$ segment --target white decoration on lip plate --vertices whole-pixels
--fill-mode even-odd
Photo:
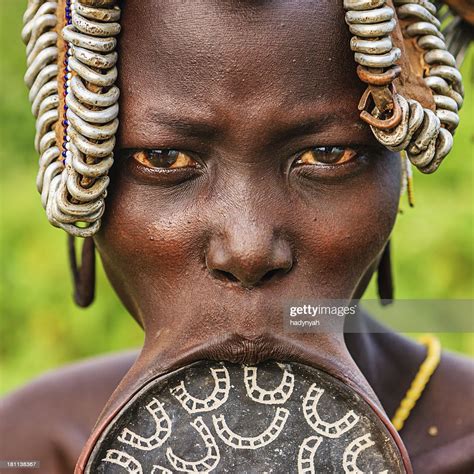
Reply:
[[[268,445],[277,438],[283,429],[284,426],[289,415],[289,410],[284,408],[278,407],[274,418],[266,429],[258,435],[253,437],[244,437],[233,432],[227,425],[224,415],[217,416],[213,415],[213,420],[214,426],[219,437],[229,446],[239,449],[256,449]]]
[[[317,387],[316,384],[312,384],[308,390],[303,401],[303,411],[305,418],[308,423],[317,433],[329,438],[338,438],[343,434],[355,426],[359,420],[359,416],[355,414],[353,410],[351,410],[338,420],[332,423],[323,421],[320,416],[317,409],[318,402],[325,391]]]
[[[156,432],[151,436],[146,438],[135,433],[127,428],[124,429],[118,438],[118,440],[133,447],[141,450],[148,451],[158,448],[167,440],[171,433],[171,420],[165,411],[162,403],[155,398],[153,398],[151,402],[145,407],[153,418],[156,424]]]
[[[257,367],[252,367],[244,366],[244,380],[247,393],[250,398],[258,403],[267,404],[282,404],[286,402],[293,392],[294,384],[294,375],[286,369],[283,364],[278,364],[283,371],[282,380],[278,387],[272,390],[266,390],[258,386],[257,377],[258,370]]]
[[[111,449],[107,451],[106,457],[103,460],[104,462],[114,464],[119,466],[123,468],[130,474],[143,474],[143,470],[141,464],[132,456],[122,451]]]
[[[370,432],[364,435],[357,438],[351,442],[345,450],[343,456],[343,466],[345,474],[364,474],[357,466],[356,462],[358,457],[361,452],[369,448],[375,444],[371,439]],[[388,470],[384,470],[378,474],[388,474]]]
[[[181,472],[196,473],[194,472],[205,473],[212,471],[218,464],[220,460],[220,454],[219,449],[212,434],[207,426],[204,422],[201,416],[198,416],[191,424],[203,438],[205,445],[207,449],[207,453],[205,457],[198,461],[190,462],[183,459],[174,454],[172,448],[167,448],[166,455],[173,468]]]
[[[168,469],[158,465],[154,465],[152,470],[151,473],[152,474],[173,474],[171,470]]]
[[[314,458],[317,450],[323,439],[318,436],[310,436],[304,440],[299,449],[298,456],[298,474],[315,474],[314,463]]]
[[[228,400],[230,385],[230,380],[228,371],[226,367],[223,366],[219,368],[211,368],[211,373],[215,382],[215,386],[211,395],[203,399],[199,399],[190,395],[185,386],[184,380],[180,384],[170,390],[173,396],[178,400],[188,413],[194,413],[211,411],[219,407]]]

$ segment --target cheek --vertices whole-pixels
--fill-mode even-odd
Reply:
[[[325,297],[339,298],[351,296],[360,280],[383,249],[391,233],[398,212],[401,172],[399,155],[387,154],[373,161],[364,173],[339,186],[335,186],[326,191],[319,205],[306,210],[305,230],[301,232],[302,241],[298,246],[305,251],[299,257],[318,273],[312,277],[317,278],[318,284],[327,289]]]
[[[189,280],[190,262],[202,261],[204,266],[204,254],[202,242],[196,237],[203,235],[201,222],[194,209],[177,198],[176,204],[163,210],[155,199],[157,195],[146,185],[139,185],[119,169],[111,178],[111,188],[106,201],[106,211],[101,228],[95,239],[107,276],[127,308],[137,319],[142,320],[140,314],[146,312],[149,305],[157,304],[157,297],[162,305],[168,304],[165,300],[170,294],[176,294],[177,282]]]
[[[113,185],[106,202],[107,209],[100,232],[95,239],[109,279],[129,311],[139,320],[143,319],[142,315],[156,312],[157,307],[171,309],[192,298],[216,302],[220,298],[206,278],[205,253],[210,228],[215,226],[208,212],[198,208],[193,191],[180,195],[163,197],[164,191],[157,192],[149,186],[138,183],[119,170],[111,177]],[[338,184],[314,187],[312,191],[292,194],[288,200],[288,190],[281,190],[286,199],[271,200],[278,209],[266,209],[265,216],[285,216],[283,226],[293,248],[297,264],[285,280],[285,288],[279,288],[288,297],[305,288],[317,298],[350,298],[360,280],[380,253],[389,237],[397,214],[400,188],[400,168],[398,155],[386,154],[372,160],[363,173]]]

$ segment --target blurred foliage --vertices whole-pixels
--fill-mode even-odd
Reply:
[[[26,89],[22,83],[25,66],[24,47],[20,39],[21,19],[26,1],[0,0],[0,43],[3,49],[0,58],[0,119],[1,123],[0,170],[1,251],[0,314],[0,393],[10,390],[44,371],[80,358],[141,345],[143,339],[141,331],[124,309],[111,289],[100,267],[98,272],[97,299],[90,309],[82,310],[73,305],[70,278],[66,255],[66,238],[64,233],[51,227],[46,221],[35,186],[37,156],[33,148],[34,121],[30,113]],[[456,137],[455,148],[438,173],[431,176],[415,175],[416,209],[409,209],[405,203],[393,236],[393,257],[395,265],[396,297],[401,298],[473,298],[473,205],[474,201],[473,172],[474,110],[473,69],[474,55],[472,49],[463,68],[467,97],[461,116],[461,126]],[[474,355],[474,336],[470,334],[442,334],[443,347]],[[375,290],[372,282],[368,295],[374,298]]]

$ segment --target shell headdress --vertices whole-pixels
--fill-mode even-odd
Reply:
[[[117,77],[117,37],[120,32],[120,10],[117,0],[30,0],[24,16],[23,39],[27,46],[27,71],[25,77],[36,125],[35,148],[40,155],[37,187],[49,221],[74,236],[90,237],[99,230],[109,179],[107,175],[112,164],[118,120],[119,89],[115,85]],[[438,14],[438,4],[429,0],[349,0],[343,0],[347,23],[353,36],[350,45],[355,54],[358,76],[368,86],[360,102],[361,118],[369,124],[378,141],[393,151],[405,151],[410,162],[424,173],[434,172],[452,148],[454,132],[459,122],[458,111],[464,102],[461,76],[456,66],[456,56],[462,56],[464,45],[455,28],[456,20],[447,21],[446,38],[441,31],[442,18]],[[397,25],[394,8],[403,25],[403,39],[414,43],[422,58],[424,83],[432,90],[433,106],[424,106],[417,100],[397,92],[394,83],[403,71],[398,63],[403,55],[392,39]]]

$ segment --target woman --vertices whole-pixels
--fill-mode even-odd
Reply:
[[[76,472],[281,472],[360,472],[356,469],[395,472],[415,472],[472,472],[473,419],[468,413],[473,376],[472,363],[445,353],[399,435],[387,417],[393,416],[426,356],[425,348],[393,333],[381,335],[368,315],[358,319],[364,334],[343,334],[340,320],[333,320],[329,331],[289,333],[282,323],[282,308],[290,301],[339,299],[348,302],[361,297],[376,268],[387,269],[387,244],[397,213],[404,166],[397,152],[387,150],[375,138],[394,149],[407,149],[410,160],[425,173],[435,171],[448,151],[456,117],[433,100],[431,91],[420,77],[409,41],[404,43],[398,26],[392,34],[394,43],[380,65],[363,58],[366,23],[356,1],[345,4],[361,68],[358,75],[369,84],[367,103],[361,106],[373,130],[359,118],[358,103],[366,85],[358,79],[342,4],[334,2],[258,2],[232,1],[161,2],[129,0],[122,10],[119,51],[120,126],[115,144],[117,91],[114,87],[114,44],[101,39],[118,34],[118,11],[111,0],[84,0],[58,6],[68,25],[51,58],[62,65],[59,86],[42,112],[54,111],[41,124],[36,146],[49,154],[40,163],[39,185],[50,222],[86,239],[82,271],[76,271],[79,304],[89,303],[92,241],[99,253],[111,284],[146,336],[142,351],[66,369],[10,396],[2,405],[2,432],[9,434],[2,448],[2,458],[39,458],[43,472],[71,472],[82,450]],[[367,14],[393,31],[393,10],[381,1]],[[461,87],[451,69],[450,95],[441,100],[448,108],[461,99]],[[79,36],[93,17],[105,33],[93,34],[94,44]],[[40,69],[26,77],[33,91]],[[437,107],[447,111],[441,118],[429,111]],[[24,33],[29,44],[35,30],[27,28]],[[432,66],[445,66],[446,54]],[[414,23],[408,10],[405,21]],[[90,431],[105,404],[91,436]]]

